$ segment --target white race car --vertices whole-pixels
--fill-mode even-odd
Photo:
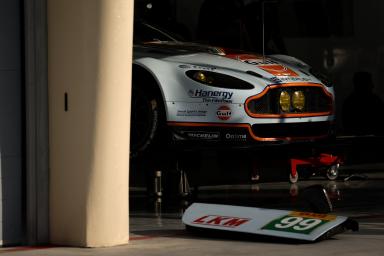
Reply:
[[[272,55],[266,56],[192,43],[181,42],[165,32],[146,23],[135,25],[135,35],[133,69],[132,124],[131,139],[131,154],[135,155],[155,145],[169,145],[171,139],[173,142],[237,146],[247,146],[300,141],[312,141],[327,138],[333,133],[335,96],[333,86],[321,76],[313,73],[311,67],[296,58],[284,55]]]

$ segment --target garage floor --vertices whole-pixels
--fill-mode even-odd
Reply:
[[[131,211],[130,225],[130,245],[101,249],[86,249],[54,247],[50,248],[31,248],[27,247],[5,248],[0,249],[0,254],[9,255],[50,255],[55,256],[68,255],[168,255],[263,255],[339,255],[383,255],[384,243],[384,164],[366,166],[346,166],[341,171],[341,175],[337,181],[327,181],[323,177],[315,176],[307,180],[301,180],[297,185],[292,185],[285,181],[270,181],[257,184],[240,184],[200,186],[197,195],[193,196],[188,199],[182,199],[175,194],[165,196],[160,199],[149,196],[141,186],[132,188],[130,196]],[[185,208],[192,202],[205,202],[241,205],[268,208],[301,210],[304,206],[301,197],[305,188],[314,184],[322,184],[332,198],[335,214],[352,217],[359,222],[360,229],[357,233],[349,231],[335,236],[330,239],[314,243],[289,243],[276,239],[272,240],[264,239],[252,239],[239,236],[215,236],[197,233],[192,234],[187,232],[181,221],[181,217]],[[349,176],[357,173],[367,176]]]

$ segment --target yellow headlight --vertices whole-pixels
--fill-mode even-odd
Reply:
[[[293,93],[292,100],[292,106],[293,106],[295,110],[302,111],[304,110],[305,104],[305,96],[303,92],[301,91],[296,91]]]
[[[286,91],[282,91],[280,94],[279,103],[282,111],[287,112],[289,112],[290,108],[291,100],[289,93]]]
[[[214,81],[213,77],[208,74],[206,74],[206,73],[202,71],[199,71],[194,74],[194,79],[200,82],[208,84],[212,84]]]
[[[199,71],[200,72],[196,72],[194,76],[195,79],[202,82],[206,83],[207,82],[207,78],[205,74],[204,73]]]

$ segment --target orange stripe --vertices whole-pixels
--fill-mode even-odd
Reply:
[[[327,91],[322,85],[314,83],[291,83],[289,84],[282,84],[272,85],[265,88],[261,93],[254,96],[249,97],[246,101],[245,104],[245,110],[247,114],[251,117],[256,118],[284,118],[305,117],[322,116],[331,115],[333,111],[333,106],[331,106],[331,110],[326,112],[302,113],[298,113],[276,114],[257,114],[253,113],[249,110],[248,105],[249,101],[256,99],[258,99],[262,97],[271,89],[282,87],[320,87],[324,92],[331,100],[332,102],[332,94]]]

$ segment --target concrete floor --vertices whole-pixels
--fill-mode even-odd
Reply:
[[[87,249],[54,247],[50,248],[35,248],[21,247],[0,249],[0,254],[9,255],[47,256],[108,255],[138,255],[143,256],[168,255],[255,255],[328,255],[383,255],[384,247],[384,164],[366,166],[348,166],[343,169],[341,177],[336,181],[328,181],[321,177],[312,177],[308,180],[301,180],[297,185],[292,185],[285,181],[270,181],[257,184],[237,184],[200,186],[197,195],[188,200],[183,200],[175,196],[168,196],[161,199],[149,197],[144,189],[140,187],[132,188],[131,192],[130,241],[129,245],[100,249]],[[322,184],[330,195],[335,208],[334,214],[352,217],[359,222],[360,229],[357,233],[349,231],[335,236],[326,240],[314,243],[289,243],[285,241],[251,238],[244,238],[240,236],[208,236],[204,234],[193,234],[186,231],[181,219],[184,210],[191,202],[197,202],[231,204],[267,208],[302,210],[301,196],[305,188],[314,184]],[[357,177],[348,181],[344,181],[348,174],[355,173],[366,174],[368,179],[361,179]]]

